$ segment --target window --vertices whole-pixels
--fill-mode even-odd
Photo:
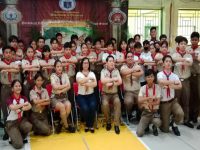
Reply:
[[[193,31],[195,31],[200,32],[200,10],[179,10],[178,13],[178,35],[180,35],[185,36],[188,40],[190,45],[190,36]]]
[[[133,37],[136,34],[140,34],[141,36],[141,41],[145,40],[146,39],[150,39],[150,34],[149,36],[150,30],[150,28],[153,26],[157,27],[157,36],[158,38],[162,31],[161,24],[161,10],[151,10],[133,9],[129,9],[128,12],[128,24],[129,38]]]

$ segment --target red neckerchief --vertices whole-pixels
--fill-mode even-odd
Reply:
[[[121,52],[124,54],[124,58],[125,58],[127,53],[126,48],[124,51],[123,48]]]
[[[60,85],[64,85],[62,83],[62,74],[63,73],[59,74],[56,73],[57,76],[60,80]]]
[[[112,78],[112,73],[114,69],[110,70],[106,69],[108,70],[110,74],[110,78]],[[113,84],[112,86],[108,87],[108,89],[112,89],[113,88]]]
[[[21,95],[19,95],[18,99],[13,92],[12,99],[15,100],[16,100],[17,104],[20,104]],[[22,118],[22,112],[21,111],[17,113],[18,115],[18,121],[20,122]]]
[[[32,71],[28,71],[28,75],[27,80],[29,83],[32,82],[33,71],[32,73]],[[33,56],[32,58],[26,57],[26,60],[28,60],[30,64],[31,66],[32,64],[32,60],[33,62],[34,58]]]
[[[44,59],[48,65],[48,61],[50,60],[50,57],[45,57]],[[51,69],[49,67],[47,70],[48,75],[50,75],[51,71]]]
[[[165,56],[169,54],[169,52],[161,52],[162,55]]]
[[[130,51],[133,52],[135,51],[134,48],[130,48]]]
[[[146,85],[146,97],[149,97],[149,91],[148,93],[149,88],[147,84]],[[155,84],[153,84],[153,95],[154,97],[156,93]]]
[[[61,44],[59,44],[57,49],[59,50],[57,51],[61,51],[63,49],[63,45]]]
[[[115,53],[112,51],[107,50],[106,53],[109,53],[107,54],[111,55]]]
[[[130,80],[131,82],[131,87],[133,85],[133,81],[132,74],[131,72]],[[128,68],[131,69],[133,68],[134,64],[129,66],[127,63]]]
[[[76,56],[76,52],[75,51],[71,51],[71,55],[74,56]]]
[[[166,90],[167,99],[169,96],[170,98],[170,90],[169,85]],[[163,72],[167,78],[168,81],[169,79],[169,78],[172,72],[171,72],[168,74],[166,74],[168,73],[163,70]]]
[[[43,50],[42,49],[38,49],[36,50],[42,53]]]
[[[181,52],[179,48],[179,47],[176,48],[177,54],[178,52],[181,56],[183,58],[186,53],[186,50],[185,52]],[[183,75],[184,69],[185,71],[185,66],[183,65],[181,65],[181,71]]]
[[[12,76],[11,72],[8,72],[8,80],[11,84],[12,80]],[[3,62],[8,65],[10,65],[12,62],[12,60],[9,60],[3,59]]]
[[[37,87],[35,85],[34,88],[33,88],[35,92],[36,92],[39,97],[39,99],[42,99],[42,90],[39,91]]]
[[[101,52],[101,50],[95,49],[95,53],[97,54],[97,59],[98,57],[98,56]]]
[[[64,55],[65,59],[70,59],[71,57],[71,55],[65,55],[67,54]],[[67,64],[65,70],[66,68],[67,73],[69,70],[69,64]]]
[[[137,55],[139,59],[141,54],[142,53],[136,52],[134,52],[134,54],[136,57]]]
[[[149,89],[147,83],[146,86],[146,97],[149,97]],[[156,94],[156,91],[155,84],[153,84],[153,96],[157,95]],[[152,111],[153,111],[153,105],[148,105],[149,110]]]
[[[195,59],[195,55],[194,51],[200,46],[198,45],[191,45],[191,47],[193,51],[193,53],[191,54],[193,58],[194,59]]]

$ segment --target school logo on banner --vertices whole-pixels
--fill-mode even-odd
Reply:
[[[76,6],[76,1],[74,0],[59,0],[59,5],[61,9],[65,11],[69,11],[73,10]]]
[[[113,24],[121,25],[125,23],[127,21],[127,17],[125,13],[119,9],[117,10],[112,10],[114,11],[110,12],[109,17],[110,18],[108,18],[110,23]]]
[[[1,20],[6,23],[17,23],[21,21],[22,17],[21,12],[20,12],[16,9],[17,8],[13,6],[9,6],[5,8],[1,13]]]

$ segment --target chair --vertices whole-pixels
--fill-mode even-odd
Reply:
[[[53,114],[54,114],[60,111],[58,110],[57,110],[54,108],[50,108],[50,105],[49,107],[51,119],[51,121],[53,133],[54,135],[55,133],[54,119]],[[49,97],[51,98],[52,92],[52,85],[51,84],[47,84],[46,87]],[[72,125],[74,126],[74,123],[72,111],[71,111],[70,115],[71,114]]]
[[[80,111],[80,107],[76,102],[76,96],[78,96],[78,83],[76,82],[73,83],[74,98],[75,113],[76,117],[76,121],[77,131],[80,131],[79,125],[78,112],[78,108]],[[98,117],[97,119],[98,115],[97,117],[98,112],[96,110],[96,117],[95,115],[96,119],[96,129],[98,129]]]

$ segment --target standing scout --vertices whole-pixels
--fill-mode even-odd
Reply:
[[[24,81],[24,92],[23,92],[25,96],[29,99],[29,93],[32,88],[34,84],[34,77],[38,70],[39,72],[40,68],[39,62],[37,58],[35,60],[34,55],[34,51],[32,47],[28,47],[26,51],[26,55],[25,59],[22,60],[22,65],[23,73],[25,74]]]
[[[117,91],[118,93],[118,86],[122,84],[122,80],[119,72],[115,67],[114,57],[110,55],[106,58],[106,68],[104,68],[101,72],[101,81],[103,85],[103,87],[102,92],[103,90],[102,97],[102,110],[106,119],[106,124],[107,122],[106,129],[106,130],[110,130],[111,128],[110,108],[110,102],[113,102],[114,112],[114,125],[115,133],[118,134],[120,133],[120,129],[119,129],[121,110],[121,105],[119,97]]]
[[[37,40],[37,48],[38,49],[34,50],[35,54],[35,57],[39,59],[42,59],[42,54],[43,48],[45,44],[45,38],[43,37],[39,37]]]
[[[193,62],[191,70],[190,87],[191,91],[190,106],[190,120],[194,122],[195,123],[197,123],[197,119],[199,114],[200,106],[200,64],[199,66],[200,60],[200,46],[198,45],[199,41],[199,33],[197,32],[193,32],[191,35],[191,46],[188,46],[187,48],[187,52],[191,54],[193,59]],[[200,129],[200,126],[198,126],[197,129]]]
[[[139,137],[143,136],[145,132],[145,129],[150,125],[148,124],[153,123],[152,130],[153,128],[153,133],[156,137],[158,134],[157,128],[159,128],[161,124],[161,121],[158,115],[157,114],[159,107],[161,95],[161,90],[159,86],[160,85],[154,84],[154,82],[155,78],[153,70],[149,69],[150,70],[146,70],[145,75],[145,79],[147,83],[147,84],[141,87],[139,94],[138,102],[141,109],[143,109],[143,110],[139,124],[137,128],[137,132],[136,132]]]
[[[7,115],[8,115],[6,103],[6,100],[9,96],[11,92],[11,84],[13,80],[20,79],[20,69],[18,65],[12,60],[11,47],[7,46],[2,49],[3,53],[3,58],[0,62],[1,76],[1,85],[2,83],[1,90],[1,105],[3,114],[4,122],[5,122]]]
[[[41,67],[42,74],[45,79],[44,84],[43,83],[44,87],[46,87],[47,84],[50,84],[50,75],[51,75],[53,70],[53,66],[55,61],[52,57],[51,59],[50,49],[48,45],[46,45],[43,47],[42,58],[43,59],[39,60],[39,63]]]
[[[76,67],[77,59],[76,57],[72,55],[71,50],[71,43],[67,42],[64,45],[64,56],[61,57],[60,60],[62,63],[63,68],[65,73],[67,73],[68,76],[70,81],[71,87],[72,87],[74,86],[72,86],[75,81],[75,71]],[[73,89],[74,88],[71,88],[68,92],[68,97],[72,103],[73,101],[73,96],[74,98],[73,92],[74,94]]]
[[[40,72],[39,72],[34,76],[35,85],[31,91],[30,92],[30,100],[32,104],[31,123],[32,121],[34,134],[39,135],[50,135],[51,131],[50,127],[48,123],[48,107],[50,104],[50,99],[48,93],[46,89],[42,87],[43,81],[44,83],[44,78]]]
[[[163,57],[163,71],[159,72],[157,75],[158,82],[161,88],[161,97],[160,108],[161,122],[162,120],[161,130],[164,132],[169,132],[169,126],[171,126],[173,131],[175,135],[180,136],[180,133],[177,125],[181,123],[183,121],[184,113],[181,107],[175,98],[175,90],[181,89],[182,87],[181,81],[180,81],[178,76],[171,71],[172,67],[172,57],[168,55],[167,55]],[[173,117],[170,124],[170,117],[172,113]]]
[[[191,75],[191,68],[193,61],[192,57],[191,55],[186,53],[186,47],[188,42],[186,38],[184,37],[183,37],[178,41],[178,45],[176,53],[173,54],[172,57],[175,62],[174,73],[177,74],[181,82],[182,86],[182,88],[178,90],[175,91],[175,96],[178,100],[179,104],[182,106],[184,113],[184,125],[188,126],[188,127],[192,128],[194,127],[192,123],[190,122],[189,117],[189,110],[190,92],[190,81],[189,79]]]
[[[137,105],[138,95],[140,87],[140,82],[139,80],[140,78],[143,74],[144,73],[141,67],[135,63],[135,57],[137,57],[138,56],[133,56],[132,52],[127,52],[126,57],[126,64],[124,64],[121,68],[120,72],[122,76],[123,84],[125,92],[124,99],[125,106],[128,114],[128,119],[130,120],[132,116],[131,115],[132,111],[131,113],[134,104]]]

